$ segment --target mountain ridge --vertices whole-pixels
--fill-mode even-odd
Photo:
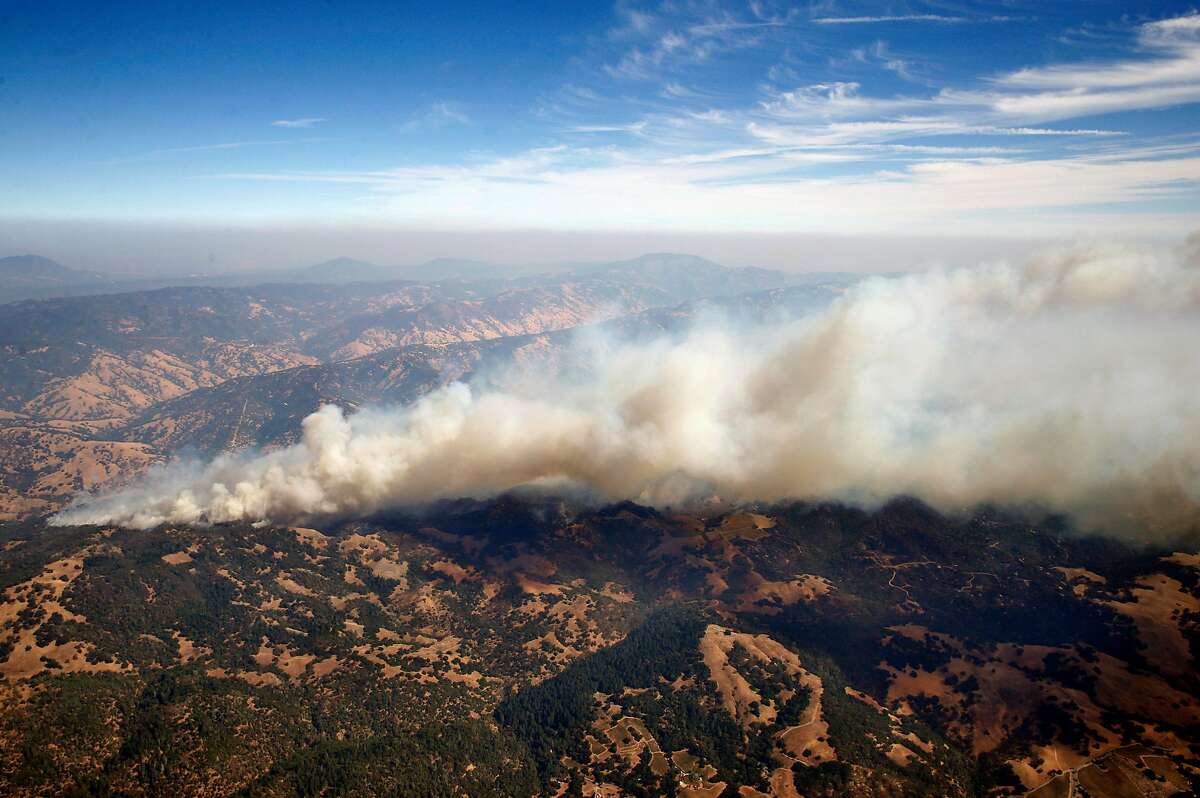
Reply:
[[[650,265],[672,260],[702,268],[728,270],[739,268],[747,273],[791,274],[757,267],[727,267],[696,256],[677,253],[650,253],[630,260],[607,262],[499,264],[460,258],[443,257],[408,265],[386,266],[359,259],[341,256],[307,266],[187,275],[161,278],[141,276],[122,276],[74,269],[39,255],[13,255],[0,260],[0,303],[104,294],[140,292],[176,287],[251,287],[280,283],[338,285],[410,282],[422,283],[467,282],[484,283],[543,278],[552,279],[571,274],[602,273],[614,266],[627,267],[641,262]],[[803,280],[803,274],[789,278]]]

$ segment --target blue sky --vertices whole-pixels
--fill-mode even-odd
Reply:
[[[372,225],[434,230],[682,230],[711,232],[1055,235],[1081,233],[1184,235],[1200,222],[1200,18],[1186,2],[775,2],[307,3],[7,2],[0,14],[0,220]]]

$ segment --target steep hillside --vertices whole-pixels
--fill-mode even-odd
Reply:
[[[1066,535],[1055,525],[990,514],[952,520],[906,500],[870,513],[829,505],[792,504],[674,516],[629,504],[592,510],[551,499],[505,497],[347,522],[312,520],[309,527],[161,528],[149,531],[86,527],[47,530],[35,524],[0,529],[0,791],[15,796],[124,793],[237,795],[402,794],[436,795],[945,796],[1018,795],[1164,796],[1186,794],[1200,785],[1200,689],[1195,662],[1200,559],[1184,551],[1135,549]]]

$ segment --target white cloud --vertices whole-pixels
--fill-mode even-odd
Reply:
[[[461,224],[489,227],[709,230],[935,232],[951,224],[957,232],[1045,232],[1102,219],[1108,230],[1117,208],[1135,208],[1122,224],[1140,229],[1195,225],[1200,197],[1200,133],[1171,141],[1140,140],[1103,125],[1063,123],[1101,113],[1200,101],[1200,74],[1185,67],[1200,58],[1200,14],[1146,24],[1135,29],[1137,49],[1105,61],[1032,67],[936,90],[913,86],[905,93],[874,94],[861,68],[874,66],[904,75],[908,66],[881,42],[863,48],[854,79],[759,87],[755,100],[733,105],[731,93],[706,85],[699,69],[682,78],[666,72],[731,48],[757,46],[765,32],[792,23],[759,7],[748,18],[712,13],[690,17],[625,13],[627,24],[615,33],[625,55],[609,72],[620,77],[657,77],[661,89],[637,99],[639,115],[630,120],[630,101],[610,102],[594,94],[560,112],[558,134],[578,145],[541,148],[506,157],[473,157],[470,162],[363,172],[243,174],[239,178],[362,185],[362,212],[417,225]],[[409,124],[424,127],[467,121],[453,106],[442,103]],[[772,70],[776,81],[805,74],[789,66]]]
[[[412,117],[400,127],[402,131],[409,132],[425,129],[435,129],[453,125],[467,125],[472,121],[469,115],[455,104],[447,101],[439,101],[434,103],[421,113]]]
[[[1092,92],[1084,88],[1024,95],[981,95],[981,99],[1002,115],[1011,118],[1045,121],[1069,119],[1115,112],[1158,108],[1200,102],[1200,81],[1190,84],[1140,87],[1117,91]]]
[[[449,102],[436,102],[431,108],[430,113],[433,117],[447,122],[461,124],[467,124],[471,121],[468,115]]]
[[[888,170],[836,177],[786,173],[782,167],[798,158],[827,163],[852,158],[853,152],[822,151],[811,153],[766,149],[718,153],[711,159],[654,160],[631,155],[559,147],[458,167],[411,167],[377,172],[298,174],[239,174],[226,178],[351,183],[363,185],[371,197],[364,212],[412,224],[439,227],[452,217],[456,224],[491,229],[527,226],[532,218],[548,229],[577,229],[583,219],[594,229],[662,230],[715,229],[766,232],[820,231],[857,233],[930,231],[952,223],[956,232],[1048,232],[1062,223],[1047,211],[1164,200],[1195,193],[1200,182],[1200,155],[1151,160],[1110,155],[1022,161],[1002,153],[915,152],[915,162]],[[1126,217],[1125,227],[1174,224],[1183,230],[1200,222],[1196,214]]]
[[[132,155],[109,159],[99,162],[104,165],[115,165],[155,159],[172,156],[196,153],[228,151],[248,148],[293,145],[329,141],[330,139],[309,137],[305,138],[235,141],[210,144],[162,148],[156,149]]]
[[[1014,117],[1046,121],[1115,112],[1167,107],[1200,101],[1200,14],[1193,14],[1144,24],[1138,30],[1137,40],[1143,57],[1081,64],[1059,64],[1021,69],[992,79],[995,90],[957,93],[957,99],[989,105],[999,113]]]
[[[1155,57],[1104,63],[1089,63],[1027,68],[999,77],[996,82],[1005,86],[1042,89],[1086,89],[1090,90],[1146,86],[1167,83],[1194,83],[1200,80],[1200,13],[1144,24],[1138,30],[1138,40],[1144,50],[1153,53]]]
[[[1103,137],[1120,136],[1127,135],[1122,131],[1081,128],[1062,128],[1010,127],[986,126],[973,127],[964,131],[992,135],[1037,136],[1072,136]]]
[[[566,131],[572,133],[640,133],[646,128],[647,124],[644,120],[632,123],[621,124],[581,125],[573,126]]]
[[[292,129],[304,129],[314,127],[312,126],[328,121],[324,118],[312,117],[306,117],[294,119],[282,119],[271,122],[270,125],[276,127]]]
[[[833,17],[821,17],[813,18],[813,23],[826,25],[843,24],[872,24],[898,22],[926,22],[949,23],[962,23],[975,21],[968,17],[939,15],[940,14],[910,14],[908,15],[851,16]]]
[[[823,25],[859,25],[893,23],[926,22],[945,24],[992,23],[1019,21],[1023,18],[1006,15],[970,16],[955,16],[931,13],[915,14],[850,16],[825,16],[812,18],[812,22]]]
[[[703,5],[700,10],[671,8],[676,12],[669,20],[664,17],[624,10],[626,24],[611,33],[613,38],[623,41],[637,41],[616,62],[605,65],[605,70],[611,77],[621,79],[649,80],[658,77],[661,72],[706,62],[716,55],[756,47],[763,43],[765,34],[771,30],[785,27],[797,15],[794,10],[784,14],[768,14],[761,4],[751,4],[749,18]]]
[[[822,83],[772,93],[761,105],[770,114],[777,117],[849,119],[935,112],[955,117],[961,126],[1028,127],[1035,124],[1116,112],[1166,107],[1200,102],[1200,13],[1144,24],[1136,31],[1141,57],[1080,64],[1056,64],[1022,69],[988,79],[986,89],[945,89],[931,97],[873,97],[863,94],[860,83],[851,81]],[[905,76],[907,67],[903,60],[889,57],[885,46],[878,42],[869,54],[885,67]],[[863,60],[868,53],[866,49],[859,51]]]

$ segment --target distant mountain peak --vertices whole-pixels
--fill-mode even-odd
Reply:
[[[35,274],[82,274],[49,258],[34,254],[23,254],[0,258],[0,274],[28,276]]]
[[[330,259],[306,268],[307,271],[342,270],[360,270],[364,269],[377,270],[380,268],[376,264],[362,260],[343,256]]]
[[[76,286],[94,285],[109,280],[106,276],[99,273],[72,269],[46,257],[34,254],[22,254],[0,258],[0,289],[6,300],[12,296],[37,296],[46,291],[55,291]]]
[[[313,265],[284,271],[278,274],[291,279],[297,279],[303,282],[328,282],[333,283],[371,281],[385,278],[385,270],[373,263],[348,257],[337,257]]]
[[[712,261],[697,255],[686,253],[667,252],[655,252],[645,253],[634,258],[630,259],[625,262],[667,261],[678,262],[705,263],[717,265]]]

